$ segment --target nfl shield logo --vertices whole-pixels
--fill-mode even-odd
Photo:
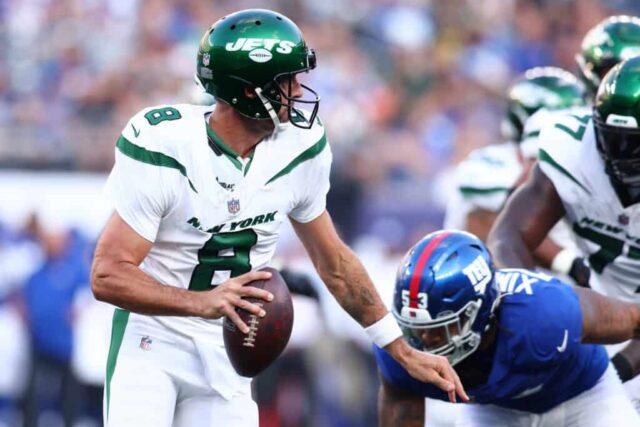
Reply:
[[[140,345],[139,345],[141,349],[146,350],[150,350],[152,342],[152,340],[147,336],[145,336],[141,338]]]
[[[618,216],[618,220],[620,224],[624,225],[628,225],[630,221],[630,220],[629,216],[623,213]]]
[[[204,53],[203,56],[202,61],[204,66],[208,66],[210,62],[210,54],[208,53]]]
[[[233,214],[237,214],[240,210],[240,203],[239,199],[233,198],[232,199],[227,201],[228,209],[229,213]]]

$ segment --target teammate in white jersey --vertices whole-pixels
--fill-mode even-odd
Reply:
[[[537,67],[528,70],[512,84],[508,92],[507,112],[503,124],[504,134],[510,142],[483,147],[474,151],[455,169],[456,190],[449,202],[444,223],[445,227],[470,231],[485,241],[498,214],[503,207],[509,194],[526,178],[531,166],[537,159],[537,138],[534,138],[536,126],[541,118],[560,110],[580,108],[586,104],[586,92],[584,86],[571,73],[556,67]],[[538,264],[559,273],[568,275],[579,284],[588,280],[588,270],[579,254],[575,251],[568,231],[560,224],[555,228],[550,236],[536,251]]]
[[[512,198],[497,222],[490,238],[497,258],[502,265],[526,265],[531,263],[531,249],[563,215],[570,221],[582,252],[587,254],[592,273],[590,284],[595,290],[620,299],[640,304],[640,134],[638,127],[640,119],[640,56],[620,63],[605,76],[597,94],[593,115],[568,115],[542,130],[540,146],[540,163],[534,170],[530,179]],[[635,339],[612,359],[623,381],[633,378],[640,372],[640,345]],[[636,400],[640,396],[637,390],[631,393]]]
[[[92,288],[97,298],[121,307],[115,311],[105,390],[105,421],[108,426],[164,427],[175,426],[257,426],[257,408],[250,396],[250,379],[236,375],[223,348],[221,317],[228,316],[242,331],[249,331],[236,312],[237,307],[262,316],[262,308],[241,298],[249,296],[270,300],[271,294],[244,284],[269,277],[269,273],[255,271],[270,264],[282,223],[288,216],[325,283],[344,308],[365,327],[373,341],[386,348],[412,375],[442,387],[454,401],[456,393],[466,398],[456,374],[444,358],[422,353],[406,345],[394,320],[385,308],[360,262],[338,236],[325,207],[331,157],[323,123],[316,116],[319,100],[315,93],[297,81],[297,74],[315,68],[315,52],[308,48],[299,29],[287,17],[271,11],[254,9],[238,12],[220,19],[202,36],[197,59],[197,77],[204,89],[218,100],[215,107],[176,105],[145,109],[129,120],[116,144],[116,162],[108,181],[108,189],[116,208],[97,244],[92,274]],[[304,88],[312,92],[313,98],[302,99]],[[309,113],[298,108],[300,103],[313,107]]]
[[[522,165],[517,146],[511,141],[479,148],[473,151],[456,167],[454,172],[455,188],[448,201],[444,222],[444,228],[466,230],[475,234],[484,241],[492,224],[522,172]]]
[[[490,242],[499,264],[514,266],[528,265],[532,261],[528,253],[538,239],[551,228],[556,219],[569,212],[565,193],[558,188],[560,184],[547,173],[548,163],[558,161],[551,155],[548,160],[541,159],[541,168],[537,168],[530,182],[496,224]],[[627,16],[613,16],[606,19],[589,31],[583,40],[580,53],[576,56],[583,80],[594,94],[606,73],[617,63],[640,54],[640,18]],[[585,153],[576,150],[575,138],[589,140],[590,144],[579,144],[580,147],[595,144],[592,126],[589,120],[591,112],[574,111],[557,124],[552,115],[546,123],[538,126],[549,127],[546,154],[562,150],[565,154],[561,159],[571,159],[572,166],[577,162],[586,162]],[[615,240],[607,240],[601,248],[595,244],[586,242],[581,234],[581,229],[574,226],[574,235],[579,241],[579,246],[589,254],[592,273],[591,285],[613,296],[619,295],[620,282],[608,273],[604,267],[592,257],[607,254],[617,260],[608,268],[619,269],[612,266],[630,257]],[[640,343],[633,342],[612,359],[623,381],[627,381],[640,372]],[[593,196],[583,199],[582,207],[587,218],[594,218],[599,225],[603,223],[599,218],[603,209],[617,210],[621,204],[617,195],[604,201]],[[592,176],[606,177],[602,165],[602,160],[595,163],[583,163],[581,167]],[[631,385],[626,385],[640,412],[640,380],[636,379]],[[636,280],[640,273],[639,269],[626,266],[620,269],[627,282]],[[608,195],[612,195],[613,180],[601,179]],[[535,212],[545,217],[531,221]],[[620,212],[622,221],[627,221],[624,213]],[[636,294],[631,297],[637,301],[640,294]],[[616,254],[619,249],[623,251],[622,255]],[[563,169],[568,166],[558,162]],[[565,203],[564,207],[560,205],[560,199]]]

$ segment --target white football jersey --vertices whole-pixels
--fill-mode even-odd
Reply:
[[[563,117],[564,115],[571,114],[582,116],[591,114],[591,107],[580,106],[563,109],[559,109],[553,110],[542,108],[529,117],[525,123],[522,140],[520,143],[520,149],[524,158],[530,159],[537,158],[539,153],[540,133],[545,126],[555,123],[556,119]],[[564,248],[578,249],[571,230],[571,226],[567,221],[561,220],[549,232],[548,237],[556,243]]]
[[[487,210],[496,213],[501,210],[511,190],[522,172],[522,166],[518,158],[516,145],[509,142],[487,146],[472,151],[467,158],[457,166],[454,173],[455,179],[455,190],[449,198],[445,214],[444,227],[450,229],[467,230],[467,215],[477,209]]]
[[[539,151],[539,137],[542,129],[550,123],[554,123],[556,119],[568,114],[574,114],[579,116],[590,115],[592,107],[580,106],[582,107],[574,107],[566,109],[552,110],[542,108],[535,112],[525,123],[523,131],[523,137],[520,146],[522,153],[525,158],[537,158]]]
[[[275,251],[282,223],[288,216],[301,224],[315,219],[324,211],[332,157],[323,126],[319,118],[310,130],[289,126],[286,130],[260,142],[250,157],[240,158],[214,134],[205,120],[216,106],[184,105],[151,107],[138,113],[128,122],[116,144],[116,161],[107,183],[107,189],[118,213],[138,234],[154,244],[139,268],[164,285],[193,290],[205,290],[222,283],[231,277],[268,266]],[[192,337],[203,335],[222,342],[221,321],[190,317],[146,316],[131,313],[126,328],[140,326],[141,330],[168,331]]]
[[[640,203],[623,208],[605,170],[605,165],[597,149],[590,111],[585,114],[565,114],[543,129],[540,135],[539,163],[542,170],[553,183],[566,211],[566,218],[570,223],[579,248],[587,255],[592,272],[591,287],[603,293],[627,301],[640,302]]]

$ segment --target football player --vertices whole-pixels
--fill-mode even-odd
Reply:
[[[636,56],[640,54],[640,20],[635,17],[621,15],[609,17],[590,30],[584,37],[580,51],[576,56],[576,61],[579,66],[581,79],[587,89],[590,105],[582,107],[574,107],[568,110],[562,110],[542,108],[533,114],[525,122],[521,146],[524,151],[536,156],[538,152],[538,141],[540,133],[545,124],[552,122],[561,114],[568,114],[583,115],[590,114],[593,100],[602,78],[614,65],[623,60]]]
[[[403,330],[405,339],[413,347],[427,352],[446,356],[456,368],[471,399],[471,403],[460,405],[457,426],[547,426],[551,427],[640,426],[640,416],[636,413],[612,367],[603,346],[593,344],[618,342],[640,334],[640,307],[601,295],[588,289],[575,288],[542,273],[519,269],[495,270],[488,250],[478,238],[466,232],[445,230],[429,234],[410,249],[400,265],[397,276],[392,311]],[[381,380],[379,399],[379,419],[382,426],[415,426],[429,424],[430,416],[428,406],[425,415],[424,396],[443,399],[447,396],[431,385],[414,379],[383,349],[373,346]]]
[[[555,112],[561,110],[583,108],[586,104],[586,93],[584,85],[571,73],[556,67],[536,67],[528,70],[511,85],[507,93],[507,106],[502,128],[507,142],[483,147],[473,151],[455,170],[456,189],[449,201],[445,215],[444,228],[469,231],[484,241],[507,198],[528,173],[531,166],[537,159],[537,141],[533,141],[531,136],[525,138],[523,130],[529,118],[535,117],[542,111]],[[589,271],[582,258],[573,247],[573,243],[565,224],[559,223],[550,235],[536,250],[536,262],[540,266],[570,277],[575,283],[588,284]],[[430,416],[429,427],[447,427],[455,425],[458,406],[428,398],[426,405]]]
[[[216,100],[215,106],[165,105],[144,109],[127,123],[116,144],[116,161],[106,185],[116,208],[98,242],[92,270],[92,288],[96,298],[120,307],[115,310],[105,389],[105,421],[108,426],[257,426],[257,408],[250,395],[250,379],[241,377],[233,370],[223,347],[221,317],[226,316],[245,332],[249,329],[235,310],[243,309],[262,317],[264,309],[242,297],[273,298],[268,292],[245,285],[271,275],[257,270],[270,264],[283,222],[289,218],[324,282],[343,307],[365,327],[374,342],[383,347],[417,378],[438,384],[455,400],[456,392],[465,397],[458,378],[446,359],[414,350],[401,339],[401,331],[381,301],[359,260],[338,236],[325,207],[331,156],[324,125],[317,115],[319,99],[315,92],[298,82],[298,75],[316,68],[316,53],[308,47],[298,27],[285,16],[268,10],[254,9],[241,11],[221,18],[202,36],[197,56],[197,79]]]
[[[592,273],[590,283],[593,289],[621,300],[640,303],[640,257],[638,208],[640,200],[640,93],[640,57],[635,57],[618,64],[604,77],[597,94],[592,114],[563,116],[544,128],[540,136],[539,164],[535,166],[529,179],[513,196],[498,219],[490,236],[490,243],[499,265],[512,266],[532,266],[531,252],[558,220],[564,217],[570,222],[579,247],[587,256]],[[623,381],[630,380],[640,372],[640,343],[634,340],[612,359]],[[640,46],[640,24],[634,20],[637,39]],[[640,390],[629,390],[634,399],[640,398]]]
[[[640,54],[640,20],[634,17],[621,15],[607,18],[590,30],[583,39],[580,52],[575,56],[580,70],[580,76],[588,91],[591,105],[601,79],[609,69],[622,60]],[[520,145],[522,151],[526,157],[533,158],[537,157],[540,134],[544,126],[550,123],[552,127],[557,117],[568,114],[582,117],[591,114],[592,105],[574,107],[567,109],[557,109],[541,108],[526,120]],[[565,222],[561,221],[552,228],[549,235],[555,242],[571,241],[571,245],[555,255],[551,264],[552,270],[559,273],[568,273],[577,285],[588,286],[590,273],[582,258],[576,257],[572,233],[567,228]],[[545,239],[542,245],[546,246],[549,239]],[[541,261],[537,255],[535,261]],[[539,247],[535,253],[538,255]]]
[[[537,117],[543,110],[548,113],[569,109],[583,108],[586,104],[586,92],[583,84],[568,72],[556,67],[538,67],[528,70],[512,84],[508,91],[507,106],[503,128],[508,142],[475,149],[456,169],[455,173],[457,190],[450,199],[446,212],[444,226],[451,229],[458,229],[470,231],[484,241],[499,212],[503,207],[509,194],[520,184],[537,158],[537,141],[529,134],[524,134],[523,130],[530,117]],[[588,272],[581,257],[571,248],[572,244],[567,231],[558,226],[552,234],[536,251],[536,260],[539,265],[570,276],[577,282],[585,282]]]

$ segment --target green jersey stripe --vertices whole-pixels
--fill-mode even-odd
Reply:
[[[285,167],[279,172],[267,181],[266,184],[269,184],[281,177],[291,172],[295,168],[302,163],[315,157],[323,151],[327,144],[326,135],[327,134],[323,134],[322,138],[315,144],[310,147],[299,155],[293,160]]]
[[[110,385],[115,369],[118,355],[123,339],[126,327],[129,317],[129,312],[118,308],[115,309],[112,324],[112,331],[107,363],[106,382],[105,386],[106,388],[107,412],[107,418],[108,420],[110,397]]]
[[[527,134],[526,133],[523,139],[531,138],[536,137],[538,137],[540,134],[540,130],[538,130],[529,132]]]
[[[463,195],[467,196],[480,195],[484,195],[493,193],[508,192],[512,189],[508,187],[495,187],[481,188],[465,186],[460,186],[459,189]]]
[[[116,146],[121,153],[135,160],[152,165],[176,169],[187,179],[192,190],[197,193],[197,191],[187,175],[185,167],[179,162],[173,158],[162,153],[148,150],[132,143],[121,135],[118,139]]]
[[[566,170],[563,166],[556,162],[544,149],[539,149],[539,161],[547,163],[555,168],[567,177],[585,191],[589,194],[591,194],[589,190],[573,176],[572,176],[570,172]]]

